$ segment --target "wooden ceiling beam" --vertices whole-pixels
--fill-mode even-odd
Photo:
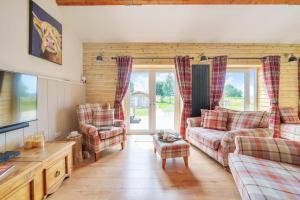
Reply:
[[[80,6],[113,5],[172,5],[211,5],[224,4],[222,5],[229,4],[243,5],[250,4],[285,4],[300,5],[300,0],[56,0],[57,4],[61,6]]]

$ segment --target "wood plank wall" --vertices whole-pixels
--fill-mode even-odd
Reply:
[[[116,81],[116,68],[115,61],[111,59],[112,56],[129,55],[137,57],[173,57],[177,55],[189,55],[197,58],[192,63],[199,63],[198,56],[203,53],[208,56],[227,55],[230,57],[260,57],[270,55],[278,55],[282,56],[281,60],[280,97],[279,102],[281,106],[290,106],[297,108],[298,100],[297,85],[298,81],[297,76],[297,64],[292,64],[287,62],[287,53],[293,53],[300,56],[300,45],[265,44],[228,44],[174,43],[83,43],[83,56],[84,74],[87,78],[86,93],[86,102],[108,102],[113,105],[115,93]],[[269,104],[269,100],[264,87],[262,69],[258,68],[258,110],[268,110]],[[229,67],[234,67],[238,65],[246,66],[257,65],[261,65],[260,61],[250,60],[229,60]],[[173,64],[173,60],[135,60],[134,64],[142,65]],[[95,59],[98,54],[102,54],[104,58],[103,62],[97,63]]]

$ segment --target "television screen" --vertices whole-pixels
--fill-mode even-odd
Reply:
[[[36,76],[19,73],[11,72],[0,70],[0,127],[36,120],[37,116],[37,78]]]

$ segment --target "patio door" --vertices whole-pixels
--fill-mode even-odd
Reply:
[[[160,130],[177,130],[179,116],[179,101],[176,81],[175,72],[171,70],[134,70],[131,75],[131,79],[127,95],[126,107],[127,119],[127,126],[130,133],[152,134]]]

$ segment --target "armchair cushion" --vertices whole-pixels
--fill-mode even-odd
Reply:
[[[113,126],[114,124],[114,109],[96,109],[93,113],[93,125],[97,127],[98,128],[102,127]]]
[[[238,136],[240,137],[236,137],[235,142],[236,148],[235,153],[240,154],[251,156],[278,162],[282,162],[296,165],[300,165],[300,142],[281,139],[268,138],[254,137],[243,137]]]
[[[107,130],[99,130],[99,133],[98,131],[101,140],[103,140],[111,138],[121,134],[123,134],[123,129],[120,127],[112,127],[111,129]]]
[[[94,103],[96,104],[82,104],[78,105],[76,111],[77,109],[78,120],[81,125],[81,123],[86,124],[92,124],[93,120],[93,111],[101,106],[99,105],[101,104]]]

